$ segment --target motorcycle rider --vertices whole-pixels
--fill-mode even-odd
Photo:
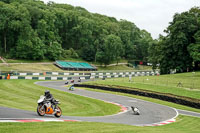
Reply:
[[[55,105],[57,104],[54,103],[55,99],[54,99],[52,94],[51,94],[49,90],[45,90],[45,94],[44,97],[45,95],[45,100],[48,101],[50,101],[53,107],[53,111],[55,109]]]
[[[138,108],[136,107],[131,106],[132,112],[133,110],[134,115],[140,115],[140,112]]]

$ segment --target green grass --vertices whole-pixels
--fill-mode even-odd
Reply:
[[[200,72],[196,72],[195,75],[191,73],[176,74],[172,75],[154,76],[132,77],[132,83],[131,81],[130,83],[128,78],[120,78],[101,80],[85,83],[88,84],[94,84],[109,85],[113,85],[129,87],[136,88],[153,91],[164,93],[168,93],[180,96],[184,96],[193,98],[200,99]],[[177,87],[178,82],[181,82],[183,86],[184,87]],[[188,88],[190,84],[191,86],[195,88]]]
[[[199,133],[200,129],[199,130],[200,124],[200,118],[185,116],[179,116],[176,122],[174,123],[162,126],[154,127],[139,127],[126,125],[118,124],[109,124],[93,122],[55,122],[27,123],[0,123],[0,131],[3,133],[39,133],[43,132],[52,133],[69,133],[67,132],[74,133],[125,133],[171,133]]]
[[[8,63],[31,63],[46,62],[54,62],[54,61],[46,59],[42,60],[32,60],[18,59],[5,59],[4,57],[4,60]],[[59,59],[62,60],[66,61],[79,62],[88,62],[80,58],[74,58],[68,57],[64,59]],[[123,59],[122,59],[118,62],[120,63],[127,63],[127,60]],[[89,63],[96,64],[100,64],[97,62],[91,62]],[[112,61],[114,62],[111,62],[111,64],[118,63],[116,61]]]
[[[85,89],[91,91],[101,92],[105,93],[109,93],[113,94],[118,95],[126,96],[139,99],[151,102],[156,103],[163,105],[164,105],[178,109],[186,110],[200,113],[200,110],[198,109],[186,106],[174,103],[161,100],[147,97],[140,96],[129,94],[117,92],[108,91],[95,89],[88,88],[78,87],[80,89]]]
[[[37,99],[38,101],[40,95],[43,95],[45,90],[49,89],[53,95],[55,99],[59,99],[61,102],[60,108],[61,106],[63,113],[63,115],[74,116],[101,116],[114,114],[120,111],[120,107],[117,106],[112,104],[106,103],[102,101],[85,97],[80,96],[57,90],[38,86],[38,85],[34,84],[35,81],[31,80],[1,80],[0,83],[0,106],[2,106],[20,109],[34,111],[36,111],[37,105]]]
[[[89,63],[92,63],[90,64],[98,65],[102,65],[103,67],[103,64],[98,62],[93,61]],[[129,61],[125,59],[120,59],[122,60],[118,61],[118,63],[127,63]],[[113,61],[111,62],[109,63],[111,64],[117,64],[117,61]]]
[[[108,66],[106,67],[102,66],[98,66],[98,70],[100,71],[111,70],[133,70],[133,68],[131,68],[125,65],[118,65],[114,66]]]
[[[145,132],[152,133],[167,133],[171,132],[176,133],[199,133],[200,129],[199,130],[200,124],[200,118],[185,116],[180,115],[175,123],[169,124],[164,126],[154,127],[140,127],[118,124],[111,124],[91,122],[52,122],[30,123],[0,123],[0,129],[1,133],[37,133],[41,132],[56,133],[54,132],[64,133],[68,132],[73,133],[81,132],[82,133],[105,133],[109,132],[116,133],[147,133]],[[36,81],[28,80],[0,80],[0,106],[12,107],[29,110],[35,111],[37,105],[36,102],[40,95],[42,95],[46,88],[38,86],[32,83]],[[108,104],[100,101],[71,94],[52,89],[48,89],[51,91],[55,98],[58,98],[61,102],[61,107],[65,115],[75,115],[79,116],[79,112],[83,113],[80,116],[97,116],[101,114],[105,115],[105,113],[110,111],[111,106],[117,110],[111,112],[117,112],[120,108],[112,105],[113,104]],[[180,106],[180,108],[185,109],[185,108],[192,111],[196,110],[200,112],[199,110],[159,100],[143,97],[130,95],[125,93],[124,95],[142,99],[170,106]],[[121,94],[113,92],[111,93],[117,94]],[[102,91],[101,89],[96,91]],[[73,109],[70,108],[73,107]],[[106,113],[107,114],[111,113]]]
[[[48,71],[52,71],[57,72],[55,71],[65,72],[61,69],[56,66],[52,63],[53,64],[42,64],[32,63],[30,64],[9,64],[8,66],[4,64],[0,64],[0,71],[20,71],[37,72]],[[113,71],[120,70],[126,71],[135,70],[148,70],[146,69],[150,70],[152,68],[148,67],[139,67],[139,69],[134,69],[129,67],[125,65],[119,65],[117,66],[100,67],[98,67],[99,72],[100,71],[111,71],[109,70]],[[65,71],[66,72],[66,69]]]
[[[8,63],[37,63],[48,62],[52,62],[54,61],[48,60],[27,60],[13,59],[6,59],[4,60]]]
[[[46,59],[42,60],[31,60],[17,59],[6,59],[4,60],[8,63],[39,63],[48,62],[52,62],[53,64],[54,61]],[[76,61],[81,62],[86,62],[80,58],[77,59],[73,58],[65,58],[67,59],[63,59],[61,60],[69,61],[73,61],[78,62]]]
[[[64,70],[60,69],[54,65],[53,64],[54,61],[48,60],[41,60],[37,61],[33,60],[29,60],[11,59],[6,59],[4,60],[8,63],[19,63],[17,64],[9,64],[9,66],[8,66],[4,64],[0,64],[0,71],[28,71],[32,72],[32,71],[36,72],[41,71],[62,71]],[[101,66],[98,66],[98,70],[101,71],[119,70],[151,70],[151,67],[149,66],[140,66],[136,69],[129,67],[125,65],[118,65],[116,66],[109,66],[105,67]],[[71,58],[63,59],[63,61],[81,62],[88,62],[79,58],[77,59]],[[119,63],[127,63],[127,60],[120,60]],[[97,62],[89,62],[90,64],[99,65],[99,63]],[[53,63],[51,64],[36,64],[38,63]],[[21,63],[32,63],[30,64],[19,64]],[[110,64],[114,64],[117,62],[113,62]],[[1,61],[0,59],[0,63],[2,63]]]
[[[59,68],[52,63],[53,64],[42,64],[33,63],[29,64],[9,64],[8,66],[4,64],[0,64],[0,71],[20,71],[25,72],[23,71],[34,72],[50,71],[54,71],[54,72],[58,71],[62,72],[66,72],[66,70],[63,70]],[[125,65],[120,65],[116,66],[112,66],[102,67],[98,67],[98,71],[116,71],[121,70],[125,71],[142,70],[149,70],[152,68],[145,66],[147,67],[139,67],[139,69],[134,69],[129,67]]]
[[[190,72],[186,73],[178,74],[166,75],[165,75],[149,77],[138,77],[133,79],[134,81],[135,82],[140,83],[151,84],[156,85],[169,86],[177,87],[178,83],[180,82],[183,88],[198,89],[200,90],[200,72],[194,72],[196,73]]]
[[[101,71],[117,70],[126,70],[124,71],[131,70],[151,70],[151,67],[149,66],[139,66],[137,69],[129,67],[126,65],[117,65],[113,66],[109,66],[105,67],[101,66],[98,66],[98,70]]]
[[[50,71],[64,71],[54,65],[52,64],[9,64],[9,66],[0,64],[0,71],[22,71],[35,72]]]

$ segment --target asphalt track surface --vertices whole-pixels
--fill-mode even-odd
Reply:
[[[161,123],[168,120],[173,119],[177,117],[179,113],[192,116],[200,117],[200,114],[188,111],[181,110],[177,110],[173,108],[154,103],[141,100],[124,96],[122,96],[111,94],[92,91],[74,88],[76,89],[73,91],[69,91],[65,86],[64,88],[65,84],[66,81],[42,81],[40,82],[36,82],[38,85],[55,89],[60,90],[67,93],[72,93],[74,94],[92,98],[101,100],[120,104],[126,107],[128,111],[117,114],[108,116],[88,117],[67,116],[63,116],[60,118],[55,118],[54,116],[50,115],[46,115],[43,117],[38,116],[36,112],[22,110],[4,107],[0,107],[0,120],[19,119],[55,119],[53,120],[62,119],[75,120],[93,122],[115,123],[140,126],[150,125],[154,124]],[[131,106],[138,107],[140,111],[141,115],[133,115],[133,113],[131,109]]]
[[[80,89],[75,88],[75,90],[74,91],[70,91],[65,87],[64,86],[66,81],[42,81],[40,82],[36,82],[38,85],[55,89],[60,90],[67,93],[72,93],[74,94],[92,98],[101,100],[120,104],[126,107],[128,111],[117,114],[106,116],[91,117],[69,116],[63,116],[60,118],[55,118],[55,117],[51,115],[47,115],[43,117],[38,116],[36,112],[26,111],[17,109],[13,109],[4,107],[0,107],[0,119],[26,119],[37,118],[42,119],[40,118],[51,119],[65,119],[76,120],[92,122],[116,123],[131,125],[143,126],[148,125],[159,123],[175,118],[179,115],[176,109],[158,104],[141,100],[124,96],[117,95],[106,93],[91,91]],[[133,115],[133,111],[131,110],[131,106],[133,106],[139,108],[141,114],[139,115]]]

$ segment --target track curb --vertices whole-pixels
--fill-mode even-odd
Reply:
[[[173,123],[177,120],[174,118],[172,119],[158,123],[151,124],[143,125],[141,126],[160,126],[172,123]]]
[[[80,120],[76,120],[64,119],[47,119],[33,118],[26,118],[20,119],[11,118],[7,119],[0,119],[0,122],[19,122],[23,123],[36,122],[80,122]]]

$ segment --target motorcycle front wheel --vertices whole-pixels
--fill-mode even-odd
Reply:
[[[56,108],[57,110],[55,114],[54,113],[55,117],[60,117],[62,115],[62,111],[60,107],[57,106]]]
[[[45,107],[44,109],[43,105],[38,105],[37,110],[38,115],[43,116],[45,115]]]

